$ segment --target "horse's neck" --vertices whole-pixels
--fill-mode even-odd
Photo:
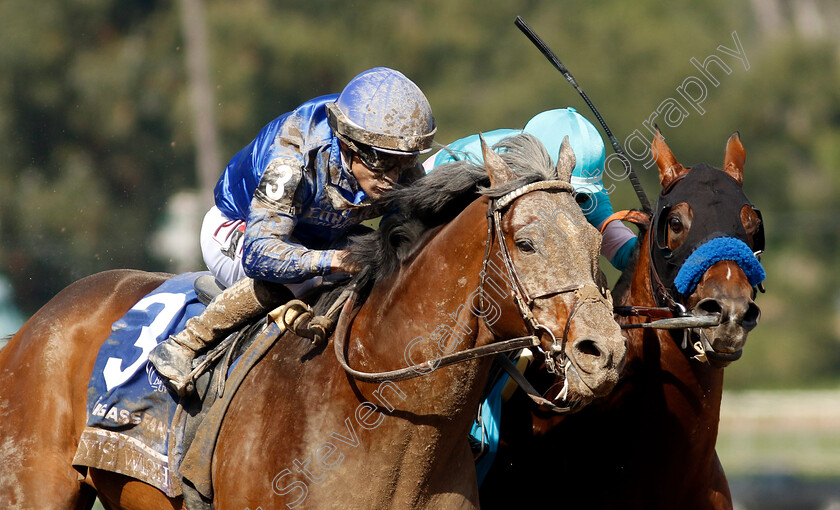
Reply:
[[[701,434],[700,437],[710,437],[713,449],[718,424],[723,381],[723,370],[714,368],[708,364],[690,358],[681,350],[682,336],[678,333],[674,336],[666,330],[638,330],[629,330],[629,337],[625,371],[622,376],[632,387],[632,391],[638,393],[635,401],[658,402],[662,407],[660,411],[673,415],[688,434],[696,430],[714,430],[715,434]],[[624,305],[657,306],[651,288],[650,263],[646,237],[636,267],[630,289],[626,294]],[[645,322],[642,317],[631,322]]]
[[[480,200],[471,205],[457,218],[430,236],[423,247],[389,279],[376,285],[355,319],[348,342],[349,365],[371,372],[392,370],[438,358],[450,352],[461,351],[488,340],[488,329],[470,310],[471,295],[479,288],[486,236],[486,201]],[[467,489],[457,485],[464,482],[447,468],[451,467],[468,474],[473,461],[465,439],[489,371],[490,358],[455,364],[412,379],[379,385],[358,384],[358,395],[374,403],[384,394],[392,407],[377,432],[378,442],[398,446],[388,460],[400,468],[401,475],[392,494],[396,506],[423,506],[412,500],[429,487],[444,487],[441,493],[474,491],[474,479]],[[396,468],[376,465],[377,475],[386,478]]]
[[[428,238],[424,246],[392,277],[374,288],[358,315],[353,326],[350,343],[350,366],[364,366],[368,370],[390,370],[438,358],[446,354],[471,348],[479,341],[487,341],[488,331],[470,309],[471,297],[479,287],[486,237],[485,200],[477,200],[460,215]],[[475,361],[458,364],[403,383],[418,388],[419,406],[433,412],[456,413],[466,402],[463,395],[472,393],[483,384],[483,377],[477,377]]]

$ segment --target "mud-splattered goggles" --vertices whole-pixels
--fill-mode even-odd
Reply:
[[[418,157],[415,155],[400,155],[383,152],[372,147],[356,144],[357,148],[356,153],[359,157],[362,163],[369,169],[375,173],[385,173],[397,168],[401,174],[405,170],[418,166]]]
[[[358,155],[363,165],[376,174],[383,174],[397,168],[401,174],[404,171],[415,167],[420,163],[417,154],[396,154],[383,151],[371,146],[341,137],[351,151]]]

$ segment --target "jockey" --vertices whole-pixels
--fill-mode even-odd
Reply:
[[[215,205],[205,216],[200,235],[203,256],[212,274],[228,288],[214,299],[202,314],[188,321],[184,330],[156,346],[148,356],[160,375],[181,394],[189,390],[188,376],[195,353],[208,347],[244,323],[317,286],[325,278],[355,273],[357,269],[343,260],[346,252],[336,248],[349,229],[384,212],[377,201],[397,181],[409,182],[424,174],[417,156],[430,150],[436,128],[431,108],[420,88],[396,70],[380,67],[363,72],[351,80],[341,93],[314,98],[266,125],[254,140],[230,160],[215,188]]]
[[[571,180],[585,216],[589,222],[598,229],[613,212],[608,192],[604,188],[602,180],[605,160],[605,148],[604,143],[596,128],[572,107],[545,111],[533,117],[522,130],[500,129],[481,134],[490,147],[510,136],[525,132],[534,135],[543,143],[555,164],[563,138],[568,135],[571,147],[574,152],[576,161]],[[624,269],[636,243],[636,234],[620,222],[616,221],[608,224],[603,234],[601,253],[615,267],[620,270]],[[427,173],[439,165],[456,160],[468,159],[483,165],[483,159],[479,136],[475,134],[455,141],[425,161],[423,165]]]

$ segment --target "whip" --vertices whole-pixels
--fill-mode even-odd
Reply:
[[[622,160],[628,171],[628,177],[640,202],[643,209],[647,214],[652,214],[652,208],[639,180],[624,150],[603,119],[601,115],[564,64],[559,59],[546,44],[521,17],[517,16],[514,23],[566,79],[577,91],[584,100],[597,119],[610,140],[614,150]]]

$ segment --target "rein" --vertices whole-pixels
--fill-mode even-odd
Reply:
[[[655,230],[649,233],[648,238],[648,247],[650,262],[649,269],[652,293],[657,304],[661,303],[676,316],[685,316],[687,312],[685,306],[675,300],[668,289],[663,283],[654,263],[654,258],[655,238],[657,233]]]
[[[532,183],[521,187],[501,197],[491,200],[486,214],[488,221],[488,235],[481,273],[480,296],[482,309],[485,302],[485,286],[494,233],[500,241],[500,253],[513,289],[513,297],[522,318],[532,334],[471,348],[400,369],[381,372],[363,372],[350,367],[346,357],[345,348],[350,326],[360,308],[356,306],[357,290],[353,290],[344,305],[335,331],[334,349],[337,360],[344,370],[357,380],[374,383],[406,380],[429,374],[438,368],[487,356],[528,348],[536,348],[544,354],[547,370],[551,373],[559,373],[554,356],[565,358],[563,354],[572,319],[582,305],[588,302],[603,302],[610,306],[608,301],[595,286],[573,285],[541,292],[537,295],[530,296],[515,268],[501,229],[502,212],[517,199],[528,193],[540,190],[573,191],[573,187],[567,182],[555,180]],[[552,331],[537,320],[530,307],[535,300],[573,291],[578,297],[568,318],[562,339],[558,341]],[[532,400],[556,412],[567,412],[570,408],[556,406],[533,390],[530,384],[522,385]],[[540,339],[537,333],[542,331],[549,335],[552,343],[548,351],[542,349]],[[485,322],[488,329],[496,336],[490,325]],[[560,363],[560,369],[565,370],[566,363]]]
[[[440,357],[433,361],[429,360],[421,363],[395,370],[382,372],[364,372],[356,370],[350,367],[347,361],[345,351],[346,340],[349,334],[349,327],[360,308],[355,305],[358,294],[355,289],[345,303],[335,332],[334,347],[337,360],[344,370],[356,379],[364,382],[379,383],[387,381],[402,381],[426,375],[441,367],[472,360],[483,357],[525,348],[539,346],[539,339],[535,336],[526,336],[493,343],[480,347],[468,349]]]

